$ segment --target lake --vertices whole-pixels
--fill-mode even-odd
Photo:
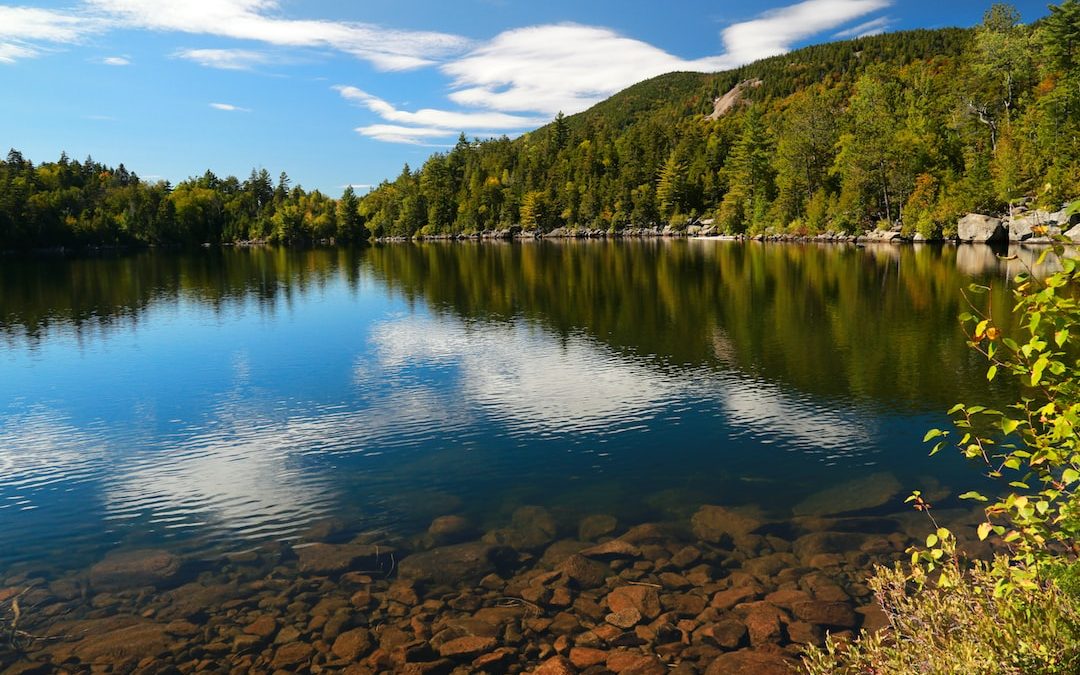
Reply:
[[[147,578],[159,591],[228,574],[234,585],[247,578],[234,568],[253,551],[274,551],[250,576],[302,574],[291,548],[315,541],[357,546],[381,541],[399,551],[394,566],[440,543],[433,518],[460,529],[461,540],[508,546],[517,554],[504,579],[538,564],[552,542],[586,537],[583,521],[597,525],[596,542],[647,522],[683,529],[715,572],[757,555],[787,555],[806,518],[840,518],[837,531],[912,532],[918,524],[902,499],[920,488],[946,513],[961,513],[955,494],[977,486],[977,473],[949,452],[931,459],[921,437],[958,401],[997,401],[1013,393],[985,380],[985,364],[968,350],[957,317],[967,307],[961,291],[974,281],[987,284],[999,315],[1007,314],[1008,280],[1020,268],[981,246],[806,245],[702,240],[399,243],[362,249],[216,249],[79,258],[0,261],[0,586],[75,584],[80,592],[40,591],[67,611],[95,602],[92,566],[128,551],[155,551],[198,566],[187,578]],[[102,583],[113,599],[85,610],[86,621],[142,612],[150,597]],[[752,515],[756,527],[711,541],[702,504]],[[339,569],[308,567],[340,586],[339,572],[356,574],[356,559]],[[272,664],[278,653],[248,648],[249,666]],[[717,573],[694,586],[718,592],[729,572]],[[644,555],[635,566],[612,563],[611,574],[638,569],[650,584]],[[200,638],[173,636],[188,660]],[[295,640],[334,642],[310,627]],[[315,647],[305,664],[334,663]],[[739,535],[753,536],[752,552],[738,553]],[[438,584],[427,583],[416,602],[432,597]],[[832,565],[856,564],[833,550]],[[398,576],[379,562],[390,585]],[[886,558],[903,553],[895,541]]]

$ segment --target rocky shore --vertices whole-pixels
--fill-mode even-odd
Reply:
[[[614,516],[598,513],[570,521],[539,506],[519,506],[509,521],[482,534],[464,516],[449,514],[436,518],[425,532],[403,538],[384,533],[349,534],[343,523],[327,522],[298,542],[273,544],[211,560],[187,560],[161,549],[110,553],[86,571],[54,577],[28,569],[0,580],[0,635],[10,634],[14,602],[22,608],[15,637],[0,647],[0,670],[9,673],[349,673],[470,673],[787,675],[806,644],[821,644],[826,633],[846,635],[882,627],[887,621],[865,583],[875,564],[891,564],[930,528],[925,515],[901,510],[896,479],[877,474],[808,498],[785,520],[770,519],[755,509],[702,504],[688,521],[623,524]],[[973,512],[946,509],[935,514],[980,553]]]
[[[999,244],[1017,243],[1030,245],[1049,244],[1056,237],[1063,236],[1080,243],[1080,214],[1069,214],[1066,209],[1054,212],[1040,210],[1028,211],[1018,207],[1011,216],[999,217],[970,213],[959,220],[955,237],[932,240],[918,233],[908,234],[900,223],[890,228],[870,230],[859,234],[831,231],[814,235],[795,234],[773,231],[752,235],[722,235],[711,220],[695,220],[681,227],[660,226],[630,227],[618,230],[561,227],[547,232],[524,229],[518,226],[466,234],[415,235],[411,237],[383,237],[375,240],[382,243],[414,241],[578,239],[620,239],[704,237],[732,240],[865,243],[919,243],[935,241],[941,242]]]

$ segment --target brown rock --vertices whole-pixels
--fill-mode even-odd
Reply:
[[[635,586],[622,586],[611,591],[607,597],[607,605],[614,613],[620,613],[632,608],[637,610],[641,616],[647,619],[655,619],[661,613],[661,607],[656,589],[648,586]]]
[[[578,647],[570,648],[569,658],[574,667],[584,669],[604,663],[607,658],[607,652],[597,649]]]
[[[560,656],[554,656],[532,671],[534,675],[575,675],[576,672],[572,664],[567,658]]]
[[[747,628],[743,623],[734,618],[729,617],[722,619],[706,629],[706,634],[720,647],[726,650],[733,650],[743,645],[747,637]]]
[[[700,560],[702,555],[701,550],[693,546],[686,546],[679,550],[671,559],[672,564],[679,568],[684,569],[689,568]]]
[[[796,672],[793,668],[796,664],[792,661],[778,654],[748,650],[742,650],[721,655],[705,670],[705,675],[791,675]]]
[[[332,653],[339,658],[349,662],[354,662],[371,650],[373,643],[371,636],[368,630],[361,628],[357,628],[344,632],[337,636],[331,649]]]
[[[691,520],[693,530],[696,536],[705,541],[717,544],[727,541],[732,537],[746,535],[761,526],[763,522],[759,515],[750,509],[729,509],[724,507],[709,505],[703,505],[694,515]]]
[[[610,613],[605,617],[605,621],[614,626],[625,629],[633,628],[644,619],[638,609],[630,607],[618,612],[614,612]]]
[[[635,545],[621,539],[614,539],[589,548],[585,549],[580,552],[585,557],[603,559],[628,558],[639,558],[642,554],[641,550]]]
[[[601,537],[612,534],[617,529],[617,519],[613,516],[605,514],[587,516],[582,519],[579,525],[579,538],[583,541],[595,541]]]
[[[466,636],[451,640],[441,645],[438,649],[440,655],[444,657],[455,658],[472,657],[481,653],[489,651],[495,647],[497,643],[496,639],[492,637],[486,637]]]
[[[884,629],[890,625],[889,618],[880,605],[873,603],[856,609],[856,612],[862,616],[862,629],[872,633]]]
[[[293,642],[282,646],[276,651],[272,660],[271,664],[274,668],[281,669],[287,669],[294,668],[308,661],[314,653],[314,649],[312,645],[299,642]]]
[[[792,610],[796,617],[809,623],[840,628],[853,628],[857,626],[857,617],[850,604],[843,602],[829,602],[817,600],[807,600],[793,603]]]
[[[743,607],[739,610],[744,614],[743,622],[746,626],[750,639],[751,645],[757,647],[768,644],[778,642],[782,633],[781,626],[786,617],[780,609],[763,602],[758,602]]]
[[[843,532],[830,532],[826,531],[807,534],[797,539],[793,545],[794,552],[800,559],[807,561],[819,554],[843,554],[849,551],[858,551],[869,535]]]
[[[138,659],[155,656],[168,650],[174,642],[168,633],[166,625],[143,622],[95,634],[92,627],[95,622],[85,622],[84,629],[90,631],[74,646],[73,653],[81,661],[88,664],[113,664],[128,659]]]
[[[874,508],[886,504],[897,496],[902,486],[896,477],[890,473],[877,473],[871,475],[851,480],[839,485],[830,487],[811,496],[794,507],[793,511],[796,516],[822,516]]]
[[[801,621],[791,622],[787,627],[787,633],[789,638],[793,643],[800,644],[808,644],[819,645],[823,644],[824,633],[821,627],[813,624]]]
[[[517,652],[514,648],[504,647],[478,657],[472,661],[472,672],[483,672],[498,668],[500,672],[510,663],[515,660]]]
[[[431,581],[439,584],[452,585],[460,582],[479,579],[496,570],[496,562],[517,558],[515,553],[504,547],[494,546],[478,542],[467,543],[435,548],[425,552],[410,555],[401,560],[398,566],[400,578],[421,581]]]
[[[728,610],[742,602],[759,597],[762,589],[758,586],[754,585],[748,586],[741,586],[717,592],[713,597],[711,602],[711,606],[720,610]]]
[[[157,586],[174,581],[180,572],[181,562],[177,556],[162,550],[138,550],[110,554],[90,569],[90,583],[97,590],[114,590],[142,586]]]
[[[353,544],[340,545],[320,543],[299,546],[294,549],[299,559],[298,568],[302,573],[320,575],[331,575],[344,573],[356,569],[374,570],[391,564],[391,556],[394,551],[390,548],[371,545]]]
[[[261,615],[253,622],[244,628],[245,633],[256,636],[264,640],[269,640],[277,630],[277,621],[273,616],[267,615]]]
[[[428,533],[437,545],[445,545],[459,543],[469,538],[472,533],[472,527],[468,520],[458,515],[439,516],[433,520],[428,529]]]
[[[623,675],[667,675],[668,669],[654,656],[647,655],[640,652],[625,650],[618,650],[608,654],[605,666],[612,672]]]

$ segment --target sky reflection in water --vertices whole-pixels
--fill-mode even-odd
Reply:
[[[116,545],[166,544],[197,553],[243,548],[261,540],[294,537],[322,517],[337,516],[352,526],[415,529],[447,510],[464,511],[490,523],[521,502],[633,518],[655,517],[658,502],[754,502],[779,513],[820,487],[884,468],[913,483],[921,474],[957,468],[957,462],[927,463],[920,436],[954,397],[984,380],[956,328],[960,287],[972,276],[999,279],[1003,270],[963,249],[859,250],[743,247],[715,242],[384,248],[367,251],[251,251],[6,265],[0,276],[3,344],[0,356],[0,560],[91,559]]]

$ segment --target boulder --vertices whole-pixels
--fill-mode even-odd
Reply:
[[[661,606],[656,589],[648,586],[633,585],[620,587],[611,591],[607,597],[608,607],[615,613],[621,613],[629,609],[635,609],[644,617],[650,620],[655,619],[661,612]]]
[[[394,549],[383,546],[356,544],[344,544],[340,545],[319,543],[294,547],[299,560],[298,566],[300,571],[307,574],[322,575],[333,575],[359,569],[373,571],[390,566]]]
[[[1042,236],[1045,232],[1036,232],[1034,228],[1049,228],[1057,223],[1053,218],[1054,214],[1041,210],[1035,210],[1021,216],[1010,218],[1008,228],[1009,240],[1013,242],[1024,242]]]
[[[505,547],[489,545],[481,542],[470,542],[462,544],[437,548],[408,556],[400,561],[398,568],[400,578],[451,585],[461,581],[478,580],[504,564],[516,559],[516,555]]]
[[[962,241],[967,242],[992,244],[1006,241],[1009,237],[1009,231],[999,218],[978,214],[971,213],[960,219],[958,223],[958,238]]]
[[[460,516],[455,515],[439,516],[433,520],[428,529],[428,533],[436,545],[445,545],[457,543],[467,540],[472,533],[472,528],[468,520]]]
[[[579,525],[579,538],[583,541],[595,541],[601,537],[612,534],[617,529],[617,520],[614,516],[605,514],[598,514],[585,517],[581,521]]]
[[[180,573],[181,561],[177,556],[162,550],[151,549],[131,551],[111,554],[90,569],[90,583],[96,590],[118,590],[124,588],[144,586],[158,586],[175,581]]]
[[[112,665],[128,659],[139,659],[155,656],[169,650],[175,643],[163,624],[144,622],[140,622],[125,627],[99,633],[89,632],[74,646],[73,653],[81,662],[88,664],[107,664]]]
[[[517,509],[514,513],[509,527],[490,531],[482,538],[485,543],[509,546],[520,551],[538,551],[556,540],[557,526],[554,519],[546,509],[536,506],[525,506]]]
[[[354,662],[371,650],[373,643],[370,632],[362,627],[344,632],[338,635],[334,642],[331,650],[334,655],[348,662]]]
[[[792,510],[796,516],[822,516],[863,510],[882,506],[892,500],[901,492],[902,485],[892,473],[880,472],[871,475],[851,480],[839,485],[827,488],[812,495],[795,506]]]
[[[845,629],[854,628],[858,625],[856,613],[850,604],[845,602],[829,602],[817,600],[805,600],[793,603],[792,608],[793,614],[799,619],[808,623]]]
[[[792,660],[776,653],[748,650],[725,653],[713,661],[705,671],[705,675],[790,675],[797,671]]]
[[[712,543],[728,542],[731,538],[748,534],[762,525],[763,521],[757,514],[747,509],[736,510],[714,505],[703,505],[694,515],[691,520],[694,534],[702,540]]]

